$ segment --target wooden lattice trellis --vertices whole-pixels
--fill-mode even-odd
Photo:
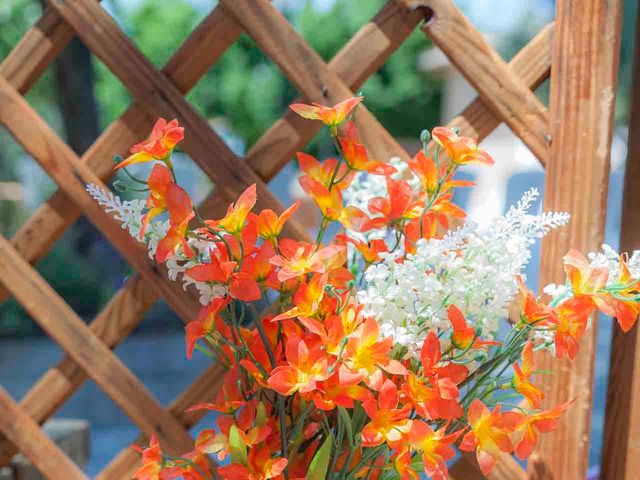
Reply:
[[[560,257],[571,246],[594,250],[602,242],[618,56],[621,0],[557,0],[556,26],[548,25],[507,64],[450,0],[390,0],[327,65],[267,0],[221,0],[160,71],[141,54],[96,0],[50,0],[43,16],[0,65],[0,122],[55,180],[59,188],[10,240],[0,237],[0,301],[12,295],[66,352],[66,356],[34,385],[18,404],[0,389],[0,462],[5,462],[19,449],[51,480],[85,478],[78,468],[43,434],[38,425],[51,416],[90,377],[142,430],[141,443],[153,432],[170,453],[188,450],[193,444],[187,430],[200,419],[201,413],[183,413],[188,406],[211,399],[220,381],[219,368],[211,366],[167,408],[160,406],[146,388],[110,350],[127,337],[154,302],[163,297],[185,322],[195,318],[198,302],[151,262],[144,249],[90,198],[83,188],[87,182],[101,185],[113,175],[111,158],[145,136],[156,116],[177,117],[189,132],[182,146],[216,185],[216,189],[199,207],[214,217],[250,183],[258,183],[259,208],[282,209],[265,184],[318,132],[319,126],[289,112],[276,122],[241,160],[234,155],[183,96],[243,32],[249,34],[307,100],[331,105],[351,95],[378,69],[421,22],[424,31],[478,91],[479,97],[450,123],[465,135],[482,139],[504,121],[547,168],[545,207],[573,212],[572,228],[549,238],[543,245],[543,282],[559,278]],[[46,124],[22,97],[76,34],[131,92],[136,102],[79,158]],[[137,271],[88,327],[30,265],[43,257],[59,237],[81,214],[87,217]],[[582,394],[560,429],[544,439],[538,455],[529,462],[529,473],[539,478],[584,479],[587,459],[591,394]],[[552,403],[589,390],[593,377],[594,334],[588,335],[574,370],[558,368],[548,392]],[[355,117],[364,141],[376,158],[410,157],[364,106]],[[104,480],[128,478],[140,457],[126,447],[97,477]],[[508,479],[525,478],[526,472],[508,455],[492,474],[492,478]],[[478,478],[478,472],[464,456],[450,471],[454,479]],[[548,77],[552,68],[551,107],[548,111],[532,92]],[[306,239],[306,231],[290,222],[286,235]],[[628,462],[631,452],[612,463],[611,472]],[[623,440],[633,446],[631,427]]]

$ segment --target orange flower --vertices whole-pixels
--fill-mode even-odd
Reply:
[[[453,328],[453,332],[451,336],[451,342],[458,350],[479,349],[488,346],[501,344],[499,342],[491,341],[484,341],[477,338],[475,329],[467,324],[466,320],[461,310],[454,305],[450,305],[447,310],[449,319]]]
[[[168,186],[173,182],[173,177],[169,169],[165,166],[161,164],[155,164],[147,181],[149,189],[149,194],[145,207],[150,210],[144,215],[138,239],[142,240],[149,222],[155,217],[166,210],[167,206],[166,199]]]
[[[354,122],[349,122],[346,127],[345,132],[345,137],[339,137],[339,142],[343,152],[344,158],[347,164],[352,170],[359,171],[366,171],[372,174],[381,175],[391,175],[397,171],[394,167],[384,162],[375,160],[369,160],[366,149],[360,142]]]
[[[224,380],[221,389],[217,392],[214,403],[197,404],[190,407],[186,410],[187,413],[202,410],[206,410],[215,411],[229,415],[233,415],[241,407],[246,403],[243,398],[238,381],[238,368],[234,366],[224,374]]]
[[[332,410],[338,405],[347,408],[354,408],[354,401],[363,402],[371,397],[370,391],[357,383],[357,379],[348,381],[344,380],[338,371],[326,380],[322,382],[318,389],[319,391],[314,394],[313,399],[315,405],[318,409],[325,410]]]
[[[216,298],[208,305],[201,308],[198,319],[187,324],[185,328],[186,332],[186,337],[187,357],[191,359],[196,342],[200,339],[212,333],[217,329],[220,329],[223,335],[228,329],[222,319],[218,314],[229,302],[229,298]]]
[[[445,127],[437,127],[432,130],[432,134],[436,142],[444,148],[451,162],[457,165],[463,165],[479,163],[491,165],[495,162],[485,151],[479,149],[476,141],[468,137],[460,137],[450,129]]]
[[[282,282],[298,277],[307,273],[324,273],[327,271],[326,262],[340,255],[344,255],[346,250],[343,246],[334,245],[325,247],[320,249],[316,249],[315,245],[303,242],[299,242],[289,239],[284,239],[280,241],[279,247],[281,255],[277,255],[270,259],[270,264],[280,267],[278,274],[278,279]]]
[[[371,220],[363,211],[354,206],[344,206],[342,194],[340,190],[335,187],[330,190],[315,180],[306,175],[299,178],[299,182],[304,191],[312,197],[320,209],[324,218],[331,221],[339,221],[345,228],[356,231],[364,231]]]
[[[180,462],[181,478],[184,480],[209,480],[211,477],[211,472],[209,466],[209,459],[205,454],[197,449],[182,456],[186,461]]]
[[[464,437],[459,447],[462,451],[476,451],[477,460],[482,473],[486,476],[496,463],[501,451],[507,453],[512,451],[513,447],[509,434],[510,430],[504,417],[500,412],[500,406],[497,406],[492,413],[479,399],[475,399],[470,405],[468,413],[468,419],[471,429]]]
[[[334,181],[339,180],[336,184],[335,182],[333,187],[343,190],[349,186],[356,172],[350,172],[346,164],[340,164],[339,168],[337,158],[329,158],[321,163],[312,156],[298,151],[296,155],[301,169],[304,174],[324,186],[328,188],[334,175],[334,171],[338,168]]]
[[[410,185],[404,180],[395,180],[386,176],[386,182],[388,197],[375,197],[370,200],[368,206],[370,213],[380,215],[372,219],[368,228],[379,228],[386,225],[391,225],[402,220],[416,218],[420,216],[424,207],[422,203],[414,201],[414,192]]]
[[[163,118],[158,118],[148,139],[133,146],[130,151],[133,154],[115,166],[115,170],[120,169],[132,164],[147,162],[154,160],[162,160],[166,158],[174,148],[184,137],[184,128],[180,127],[177,120],[173,120],[168,122]]]
[[[574,294],[577,296],[582,295],[592,295],[600,291],[606,285],[609,274],[608,270],[604,267],[598,267],[592,268],[588,260],[579,251],[572,249],[564,256],[565,272],[570,283]]]
[[[637,320],[640,310],[640,305],[637,299],[640,292],[640,280],[633,278],[623,255],[621,255],[619,260],[621,272],[616,284],[609,287],[610,292],[596,297],[596,303],[599,309],[604,313],[616,318],[622,330],[626,332],[630,330]]]
[[[288,208],[279,216],[273,210],[267,209],[260,212],[257,219],[257,223],[258,235],[266,240],[274,241],[281,233],[284,225],[296,211],[302,202],[298,200]]]
[[[554,340],[556,357],[559,358],[566,354],[572,359],[577,355],[579,348],[579,343],[586,330],[588,319],[594,309],[593,303],[590,297],[581,295],[570,299],[562,303],[556,310],[557,314],[550,318],[550,322],[555,329]]]
[[[230,204],[225,217],[217,221],[207,221],[206,223],[211,227],[215,229],[221,229],[233,235],[237,235],[242,232],[248,215],[255,204],[257,199],[256,188],[256,184],[252,184],[239,196],[236,202]]]
[[[544,411],[530,415],[521,415],[522,419],[515,428],[516,434],[522,434],[522,437],[515,443],[514,453],[519,459],[524,460],[532,453],[538,441],[539,433],[548,433],[555,429],[560,417],[568,407],[572,404],[574,400],[570,401],[557,406],[550,410]]]
[[[182,245],[186,256],[192,258],[194,255],[185,238],[189,222],[195,215],[191,199],[185,191],[175,183],[170,183],[166,192],[166,202],[170,218],[170,227],[166,235],[158,244],[155,257],[158,263],[163,263],[169,259],[176,251],[180,245]]]
[[[546,305],[539,303],[534,295],[526,286],[521,276],[517,276],[516,279],[519,287],[520,295],[522,299],[521,316],[521,320],[531,324],[541,322],[550,319],[555,313],[552,308]]]
[[[526,398],[531,406],[536,409],[540,408],[540,404],[544,397],[544,393],[532,383],[531,379],[535,370],[533,352],[533,344],[530,340],[524,347],[521,355],[522,359],[522,368],[516,363],[513,365],[514,371],[513,385],[515,390]]]
[[[298,103],[290,105],[290,108],[299,115],[304,118],[321,121],[335,132],[337,126],[341,124],[354,108],[363,100],[363,96],[357,96],[345,100],[337,104],[333,107],[329,107],[314,103],[312,105],[300,104]]]
[[[363,402],[363,407],[371,421],[362,428],[362,447],[374,447],[380,445],[385,442],[393,448],[399,445],[401,441],[408,432],[410,427],[410,423],[408,416],[411,410],[411,405],[406,405],[399,409],[397,408],[399,399],[397,389],[395,385],[391,380],[387,379],[380,390],[377,400],[372,398]]]
[[[371,239],[366,242],[343,234],[336,236],[336,240],[342,242],[348,242],[354,245],[360,253],[366,264],[374,263],[380,260],[379,257],[380,253],[388,252],[388,247],[383,239]]]
[[[436,431],[424,422],[415,420],[412,424],[409,434],[409,442],[412,447],[421,453],[425,473],[434,480],[448,480],[448,471],[446,462],[455,456],[455,451],[451,445],[454,443],[463,431],[462,429],[447,435],[446,431],[448,424]]]
[[[375,389],[380,388],[384,379],[380,369],[395,375],[404,375],[408,373],[405,367],[399,362],[390,358],[390,354],[393,347],[393,337],[387,337],[379,342],[379,327],[375,319],[369,318],[364,322],[347,342],[343,358],[344,363],[341,368],[341,372],[345,379],[351,376],[364,380],[369,386]]]
[[[237,262],[233,261],[220,261],[213,250],[210,255],[210,262],[197,265],[186,270],[186,275],[198,282],[210,282],[217,283],[228,286],[230,296],[239,300],[250,302],[259,300],[263,295],[258,284],[254,278],[244,270],[236,271]]]
[[[305,279],[300,284],[293,296],[293,302],[294,306],[290,309],[274,317],[272,321],[276,321],[296,317],[314,317],[320,308],[320,305],[324,297],[324,288],[327,283],[327,275],[315,274],[308,284]]]
[[[287,364],[276,367],[272,372],[268,380],[268,385],[277,392],[283,395],[291,395],[298,391],[303,394],[313,392],[317,387],[317,383],[327,379],[329,377],[327,356],[318,348],[309,350],[305,341],[292,335],[287,341],[285,352]]]
[[[435,193],[442,177],[446,176],[440,189],[440,192],[443,193],[453,188],[474,186],[474,182],[462,180],[452,180],[453,172],[447,173],[447,167],[443,164],[439,170],[434,160],[426,155],[421,149],[407,164],[411,170],[416,176],[420,182],[422,189],[431,195]]]
[[[135,472],[132,478],[135,480],[171,480],[181,477],[181,469],[177,467],[164,467],[164,458],[158,442],[155,436],[152,436],[148,447],[143,449],[135,445],[132,447],[142,454],[142,460],[143,466]]]
[[[464,412],[458,402],[459,391],[457,385],[466,379],[469,370],[463,365],[451,363],[441,365],[441,349],[439,340],[434,332],[429,332],[423,344],[421,351],[422,377],[410,372],[401,388],[404,395],[420,415],[428,419],[453,419],[461,417]]]
[[[271,451],[265,446],[250,449],[248,455],[246,465],[235,463],[219,468],[219,473],[224,480],[266,480],[279,477],[287,465],[287,459],[280,457],[271,457]]]

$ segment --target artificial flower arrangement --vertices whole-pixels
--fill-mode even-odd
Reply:
[[[640,307],[640,253],[628,259],[608,248],[587,258],[573,249],[565,257],[566,284],[545,289],[551,301],[543,304],[525,285],[521,275],[534,240],[570,220],[566,213],[529,214],[538,192],[528,191],[519,203],[485,230],[461,221],[466,213],[452,202],[453,189],[473,184],[454,178],[459,166],[476,163],[490,165],[494,160],[472,140],[440,126],[422,134],[424,148],[410,162],[371,160],[351,118],[362,97],[355,97],[333,106],[293,104],[290,108],[304,118],[324,122],[339,154],[322,162],[305,153],[296,154],[301,170],[300,185],[318,206],[323,217],[314,243],[282,237],[283,226],[299,207],[297,202],[279,215],[271,210],[252,212],[256,199],[255,185],[248,187],[220,219],[203,219],[185,190],[178,185],[170,155],[185,134],[177,121],[158,120],[149,138],[131,149],[132,155],[115,166],[121,170],[134,163],[155,162],[147,180],[133,179],[146,185],[148,199],[123,201],[91,184],[87,189],[136,238],[148,244],[150,256],[167,267],[170,278],[197,288],[202,306],[199,316],[186,326],[186,348],[189,358],[196,348],[225,369],[223,385],[213,402],[191,408],[218,411],[217,426],[199,433],[194,450],[179,458],[165,456],[155,438],[142,452],[142,466],[132,477],[139,480],[195,479],[417,479],[423,473],[436,480],[447,479],[447,463],[458,451],[475,453],[481,470],[486,476],[504,452],[524,460],[532,453],[540,434],[553,430],[573,399],[549,409],[541,409],[544,394],[536,384],[536,355],[574,358],[592,313],[597,310],[615,317],[625,332],[635,323]],[[516,297],[521,307],[509,329],[499,328]],[[322,242],[332,223],[342,227],[329,244]],[[524,399],[520,404],[507,403],[516,395]],[[156,218],[168,211],[168,219]]]

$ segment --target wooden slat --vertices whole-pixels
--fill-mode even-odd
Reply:
[[[90,325],[91,330],[108,348],[113,348],[127,337],[140,322],[148,310],[158,300],[158,294],[156,289],[137,275],[133,275],[126,283],[111,299]],[[49,369],[29,390],[20,402],[20,407],[36,422],[41,424],[53,415],[73,394],[83,383],[87,378],[86,372],[67,353],[57,365]],[[5,438],[0,438],[0,465],[6,464],[17,451]]]
[[[571,247],[587,252],[599,249],[604,237],[610,149],[612,134],[619,58],[621,0],[557,0],[553,52],[550,110],[553,139],[545,183],[544,211],[569,211],[572,216],[570,227],[554,231],[544,238],[542,243],[540,287],[550,283],[561,283],[564,278],[562,258]],[[539,448],[528,463],[530,475],[536,478],[553,479],[585,479],[588,462],[596,325],[596,319],[583,339],[580,352],[574,361],[553,359],[547,354],[539,357],[539,369],[553,371],[543,386],[547,394],[543,407],[551,407],[579,395],[575,403],[565,415],[556,431],[542,436]]]
[[[258,44],[262,51],[275,62],[291,82],[307,100],[330,105],[355,95],[337,73],[328,67],[322,59],[293,28],[282,14],[266,0],[221,0],[220,4],[235,16],[236,20]],[[376,158],[387,160],[395,155],[406,159],[410,158],[407,153],[364,106],[360,106],[357,110],[355,118],[362,141]]]
[[[217,188],[229,199],[236,199],[243,190],[253,183],[257,185],[258,197],[257,204],[259,209],[270,208],[276,211],[282,211],[283,207],[261,179],[244,162],[240,161],[183,96],[167,77],[156,69],[150,62],[132,43],[118,27],[108,13],[96,3],[88,0],[65,0],[64,2],[50,1],[49,5],[55,9],[76,31],[78,35],[94,54],[100,58],[121,81],[151,116],[177,117],[187,132],[183,145],[202,169],[215,183]],[[295,222],[291,221],[285,225],[286,234],[291,237],[307,238],[307,232]]]
[[[522,80],[512,73],[501,57],[464,15],[452,0],[398,0],[413,8],[423,8],[431,13],[431,18],[423,25],[423,30],[446,55],[478,92],[488,107],[511,128],[540,160],[543,164],[548,154],[549,140],[549,123],[547,110]]]
[[[22,94],[26,93],[38,80],[52,60],[61,52],[74,36],[74,31],[60,17],[53,9],[47,8],[36,24],[28,30],[18,43],[0,65],[0,74]]]
[[[611,349],[603,447],[600,474],[603,479],[631,480],[637,477],[640,470],[640,336],[637,323],[629,332],[624,333],[614,322]],[[621,220],[620,252],[631,252],[640,248],[640,203],[638,195],[638,183],[640,176],[640,127],[640,15],[636,20],[635,45],[629,118],[628,151],[625,169]]]
[[[42,474],[46,478],[50,480],[84,480],[88,479],[74,462],[51,440],[22,408],[16,404],[6,391],[0,385],[0,431],[18,445],[21,451]]]
[[[462,454],[454,464],[449,469],[449,476],[450,480],[471,480],[475,479],[502,480],[525,480],[528,473],[524,470],[513,456],[506,454],[502,454],[499,461],[485,478],[478,466],[475,453],[471,452],[462,452]]]
[[[8,240],[0,235],[0,280],[44,331],[70,355],[114,402],[144,431],[150,435],[155,433],[168,450],[175,454],[186,451],[192,447],[192,440],[181,424],[170,414],[163,409],[148,390],[90,329],[39,274],[25,261],[17,253]]]
[[[162,70],[183,93],[187,93],[238,37],[242,29],[223,9],[217,7],[203,20],[171,58]],[[65,230],[74,222],[81,213],[79,209],[62,190],[58,190],[21,226],[12,239],[12,245],[31,263],[35,263],[45,256]],[[134,102],[121,117],[109,126],[83,155],[81,161],[86,164],[104,181],[111,178],[114,172],[112,159],[115,154],[126,155],[129,147],[147,135],[154,120],[138,103]],[[6,299],[7,292],[0,287],[0,303]],[[59,17],[57,13],[47,10],[47,15]],[[20,57],[28,54],[28,49]],[[14,52],[20,50],[17,46]]]
[[[223,379],[223,370],[212,364],[199,378],[171,403],[170,410],[186,428],[191,428],[208,412],[204,410],[187,413],[184,411],[195,404],[213,401],[216,393]],[[101,471],[95,480],[117,480],[130,478],[133,471],[139,465],[140,457],[131,447],[126,447]],[[148,437],[142,433],[132,444],[141,445],[148,442]]]

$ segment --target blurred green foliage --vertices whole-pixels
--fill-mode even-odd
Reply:
[[[242,35],[189,93],[187,98],[205,118],[223,122],[248,148],[286,111],[288,104],[298,96],[296,90],[248,36]],[[439,113],[439,81],[417,72],[417,54],[429,45],[424,35],[417,30],[362,88],[368,107],[395,136],[416,138],[422,129],[436,124]],[[79,232],[77,226],[60,239],[46,258],[37,265],[38,270],[79,314],[87,319],[92,318],[121,284],[129,269],[98,234],[93,235],[94,243],[87,243],[86,232]],[[129,37],[157,67],[161,68],[208,12],[197,9],[187,1],[173,1],[170,8],[159,8],[157,0],[103,0],[105,5]],[[309,0],[284,11],[296,29],[327,62],[384,5],[384,0],[337,0],[330,8],[319,12]],[[0,182],[20,182],[25,191],[25,201],[12,202],[0,200],[0,225],[3,235],[11,235],[53,191],[53,186],[12,140],[6,132],[0,131]],[[0,56],[4,58],[41,14],[40,0],[12,0],[0,3]],[[99,106],[99,122],[103,130],[123,112],[133,100],[127,90],[99,59],[94,58],[95,80],[94,90]],[[57,102],[55,77],[50,67],[26,98],[60,134],[64,134]],[[38,330],[15,301],[9,301],[0,306],[0,334],[28,334]],[[310,147],[313,152],[324,151],[328,138],[319,136]],[[21,164],[28,164],[26,171]]]

